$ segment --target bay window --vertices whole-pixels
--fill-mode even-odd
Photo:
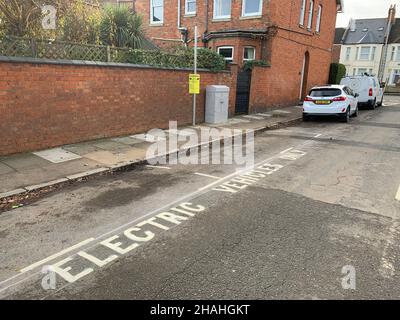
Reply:
[[[255,60],[255,48],[253,47],[244,47],[244,56],[243,60],[246,61],[250,61]]]
[[[314,8],[314,0],[310,0],[310,4],[308,20],[307,28],[310,30],[312,29],[313,16]]]
[[[234,48],[230,46],[224,46],[222,47],[218,47],[218,54],[219,54],[224,57],[224,59],[228,62],[233,62],[233,54]]]
[[[319,33],[321,28],[321,24],[322,12],[322,5],[319,5],[318,8],[317,20],[316,25],[316,32]]]
[[[300,19],[299,24],[302,26],[304,26],[305,17],[306,7],[306,1],[308,0],[302,0],[301,6]]]

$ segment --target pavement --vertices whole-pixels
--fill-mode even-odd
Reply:
[[[198,165],[168,164],[161,166],[138,165],[135,169],[98,177],[85,183],[73,184],[45,195],[26,205],[0,214],[0,298],[5,299],[326,299],[400,299],[400,140],[400,97],[387,97],[385,106],[372,110],[362,110],[358,118],[352,118],[349,124],[323,119],[259,133],[255,138],[255,163],[253,167],[219,164]]]
[[[145,161],[147,148],[154,142],[157,137],[147,133],[91,141],[63,146],[52,149],[0,157],[0,202],[5,206],[10,203],[14,206],[22,205],[14,203],[13,196],[26,199],[32,196],[39,190],[53,189],[57,187],[95,175],[106,174]],[[227,123],[219,125],[213,125],[201,124],[200,126],[179,128],[180,132],[168,134],[175,135],[188,129],[193,129],[198,132],[201,127],[220,128],[226,128],[238,130],[253,130],[257,131],[276,128],[282,125],[289,124],[301,118],[301,107],[296,106],[277,109],[272,109],[268,112],[250,115],[237,116],[229,119]],[[187,146],[180,144],[179,148],[182,152]],[[167,150],[167,152],[173,152],[176,150]]]

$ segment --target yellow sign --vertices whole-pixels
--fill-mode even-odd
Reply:
[[[192,94],[200,94],[200,75],[198,74],[190,74],[189,77],[189,93]]]

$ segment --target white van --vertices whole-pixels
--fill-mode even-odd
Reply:
[[[376,76],[362,75],[364,76],[351,76],[345,77],[341,80],[340,84],[348,87],[352,89],[352,91],[358,94],[359,106],[367,106],[372,109],[374,109],[378,106],[382,106],[383,102],[384,90],[384,86],[382,86]]]

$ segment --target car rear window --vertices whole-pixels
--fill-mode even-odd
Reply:
[[[311,90],[310,95],[312,97],[332,97],[341,95],[342,93],[340,89],[331,89],[327,88],[329,89],[315,89]]]

